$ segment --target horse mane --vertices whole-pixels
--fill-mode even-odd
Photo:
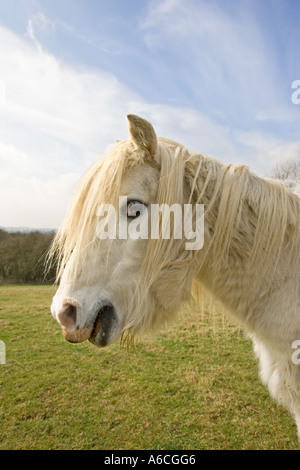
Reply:
[[[290,258],[291,269],[298,270],[300,255],[300,197],[287,190],[282,181],[259,177],[250,172],[247,166],[240,164],[224,164],[213,158],[198,154],[191,154],[182,146],[166,139],[159,139],[161,169],[157,203],[171,206],[174,202],[200,204],[204,204],[205,222],[205,243],[203,249],[198,251],[189,251],[184,249],[184,240],[150,239],[139,277],[136,306],[132,311],[127,327],[137,331],[142,330],[148,331],[171,319],[184,298],[190,301],[191,293],[199,300],[205,292],[205,286],[196,277],[208,262],[215,285],[222,277],[222,270],[235,262],[247,270],[252,282],[248,289],[249,296],[252,289],[253,296],[262,280],[268,278],[271,284],[275,269],[283,249]],[[148,311],[143,304],[145,290],[152,288],[161,302],[154,310],[153,317],[142,314]]]
[[[201,154],[191,154],[182,146],[165,138],[159,138],[159,147],[156,164],[160,166],[160,175],[157,204],[187,203],[204,204],[205,224],[205,244],[201,251],[184,250],[184,240],[172,239],[149,239],[146,252],[126,328],[134,334],[138,331],[151,329],[170,318],[178,308],[183,298],[190,298],[193,280],[209,260],[211,270],[217,280],[225,264],[234,262],[243,264],[252,276],[254,289],[262,275],[268,276],[276,266],[283,249],[287,250],[293,269],[298,269],[300,254],[300,197],[287,190],[281,181],[254,176],[245,165],[237,164],[225,164]],[[145,157],[129,140],[119,143],[91,167],[81,179],[65,220],[55,238],[49,256],[56,256],[58,261],[57,282],[61,277],[64,268],[70,257],[74,257],[73,266],[77,265],[86,247],[96,240],[96,209],[100,203],[111,203],[117,207],[122,177],[127,168],[140,164]],[[153,316],[144,315],[149,309],[144,308],[144,289],[153,289],[156,293],[160,303],[153,306]]]

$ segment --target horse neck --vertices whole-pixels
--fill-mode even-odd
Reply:
[[[202,157],[202,163],[203,171],[200,171],[194,186],[194,200],[204,204],[205,222],[204,246],[195,257],[196,263],[199,267],[196,276],[197,280],[204,286],[231,311],[238,312],[239,317],[248,317],[250,309],[255,305],[256,298],[270,286],[270,279],[274,280],[274,275],[269,276],[270,270],[278,261],[280,251],[285,235],[287,221],[283,208],[286,202],[286,196],[280,188],[274,187],[266,181],[251,174],[246,167],[239,165],[224,165],[219,162]],[[277,209],[281,208],[280,215],[275,220],[273,216]],[[266,198],[272,205],[274,200],[274,207],[267,207]]]

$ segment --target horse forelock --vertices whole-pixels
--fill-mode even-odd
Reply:
[[[60,280],[66,264],[69,260],[72,254],[74,259],[73,264],[75,267],[79,262],[79,258],[84,250],[96,237],[96,211],[99,204],[104,203],[115,204],[118,191],[120,186],[126,160],[127,146],[123,142],[118,143],[92,165],[84,174],[78,182],[65,219],[54,239],[50,252],[50,258],[57,258],[57,282]]]

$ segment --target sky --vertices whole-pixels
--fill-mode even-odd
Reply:
[[[159,136],[167,137],[183,144],[188,148],[229,163],[243,162],[259,176],[269,176],[275,164],[290,158],[300,158],[300,98],[300,90],[300,28],[300,2],[296,0],[27,0],[0,0],[0,226],[11,227],[58,228],[64,218],[77,181],[86,169],[118,139],[126,139],[128,135],[127,113],[138,114],[151,122]]]

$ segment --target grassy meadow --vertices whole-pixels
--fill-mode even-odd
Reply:
[[[52,317],[49,309],[54,290],[51,286],[1,285],[0,290],[0,339],[6,344],[6,364],[0,364],[0,449],[98,449],[111,450],[144,449],[159,450],[238,449],[298,449],[295,424],[287,412],[272,401],[258,377],[258,366],[252,351],[252,345],[239,328],[226,321],[186,308],[172,325],[152,337],[142,338],[131,351],[117,344],[102,350],[96,348],[88,342],[76,345],[69,344],[62,337],[59,326]]]

